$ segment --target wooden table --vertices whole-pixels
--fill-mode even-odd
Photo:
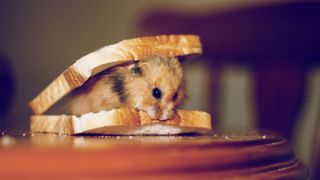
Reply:
[[[107,178],[131,178],[148,179],[153,178],[162,179],[229,178],[249,179],[254,178],[295,178],[302,179],[307,177],[307,170],[296,158],[292,146],[284,139],[278,136],[270,134],[256,133],[244,135],[225,135],[216,133],[209,136],[70,136],[47,134],[26,134],[18,136],[11,136],[5,135],[0,137],[0,160],[0,177],[7,179],[37,178],[42,179],[55,178],[74,178],[78,179]]]

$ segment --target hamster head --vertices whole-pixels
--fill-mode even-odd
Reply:
[[[173,58],[158,56],[154,56],[141,61],[137,62],[129,67],[132,76],[127,83],[128,89],[128,93],[130,97],[130,105],[135,108],[139,110],[145,111],[150,117],[154,119],[165,120],[173,118],[175,115],[175,108],[182,103],[185,96],[183,76],[182,68],[177,58]]]

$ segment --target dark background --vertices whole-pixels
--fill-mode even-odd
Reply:
[[[320,85],[320,72],[319,68],[320,46],[320,4],[315,1],[253,1],[248,0],[208,1],[204,0],[194,1],[176,0],[109,1],[97,0],[92,1],[78,0],[59,1],[21,0],[0,0],[0,130],[27,130],[29,125],[29,117],[31,113],[26,104],[65,69],[80,57],[101,47],[125,39],[145,35],[179,33],[193,33],[201,35],[204,51],[203,56],[184,65],[189,97],[184,107],[212,112],[214,128],[229,131],[245,131],[255,129],[269,129],[275,131],[291,140],[296,147],[298,156],[307,164],[311,166],[315,147],[315,136],[319,121]]]

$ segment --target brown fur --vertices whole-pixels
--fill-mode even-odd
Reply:
[[[105,71],[93,77],[80,88],[73,93],[73,97],[69,106],[70,113],[73,114],[78,115],[90,112],[95,112],[103,110],[109,110],[114,108],[127,107],[135,108],[147,112],[150,117],[154,119],[166,120],[172,118],[175,114],[175,107],[182,103],[185,96],[184,90],[183,73],[181,66],[177,58],[172,58],[156,56],[131,64],[117,67]],[[156,87],[161,90],[162,96],[159,100],[152,96],[152,89]],[[175,100],[174,98],[175,92],[177,95]]]

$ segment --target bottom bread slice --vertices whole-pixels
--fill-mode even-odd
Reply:
[[[173,119],[164,121],[154,120],[149,117],[144,111],[137,111],[134,109],[122,108],[120,109],[114,109],[107,111],[102,111],[95,113],[88,113],[80,116],[68,115],[35,115],[31,116],[31,123],[30,128],[32,132],[58,133],[61,134],[98,134],[121,135],[165,135],[187,133],[201,133],[201,134],[210,132],[211,128],[211,117],[208,113],[200,111],[184,110],[178,110],[176,115]]]

